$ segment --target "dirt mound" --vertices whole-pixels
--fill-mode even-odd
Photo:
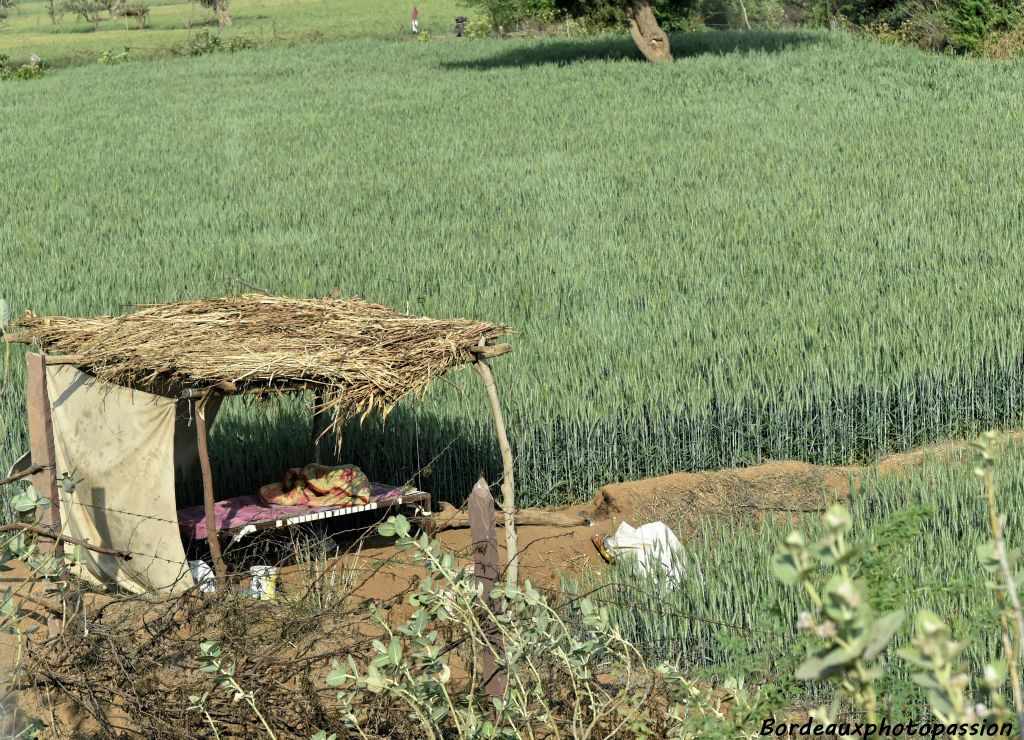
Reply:
[[[702,473],[681,473],[644,480],[607,485],[599,490],[593,505],[594,518],[598,520],[613,518],[639,524],[657,519],[663,520],[683,536],[691,534],[702,516],[729,513],[744,513],[756,516],[769,511],[802,512],[823,510],[829,503],[847,495],[855,476],[850,469],[815,466],[796,462],[770,462],[753,467]]]
[[[735,514],[758,516],[774,513],[824,511],[832,502],[847,498],[865,474],[874,471],[881,475],[901,475],[921,467],[925,459],[964,460],[970,453],[970,442],[960,440],[921,447],[910,452],[889,455],[868,466],[818,466],[796,461],[769,461],[756,466],[704,472],[672,474],[648,479],[606,485],[600,489],[587,509],[589,518],[598,523],[626,520],[635,525],[657,520],[665,521],[682,537],[692,536],[702,517]],[[1020,439],[1024,432],[1007,432],[1003,441]]]
[[[970,442],[956,441],[922,447],[910,452],[890,455],[869,466],[820,466],[794,461],[769,461],[756,466],[704,472],[672,474],[648,479],[606,485],[599,490],[590,506],[590,516],[595,522],[626,520],[635,525],[656,520],[664,521],[683,537],[693,535],[702,517],[734,514],[761,516],[766,514],[822,511],[835,501],[847,498],[865,474],[873,470],[882,475],[901,474],[920,467],[925,459],[961,459],[969,452]],[[1019,438],[1020,432],[1008,433],[1006,439]]]
[[[795,513],[823,511],[833,502],[847,498],[865,475],[875,471],[881,475],[902,475],[921,467],[925,459],[964,460],[970,453],[970,442],[961,440],[920,447],[913,451],[885,456],[873,464],[861,466],[819,466],[796,461],[768,461],[757,466],[665,475],[653,478],[609,484],[599,489],[590,503],[556,509],[522,509],[518,513],[522,576],[545,588],[557,588],[561,573],[578,574],[586,565],[599,569],[604,566],[590,540],[595,533],[611,534],[622,520],[635,526],[654,521],[665,521],[683,540],[695,534],[702,518],[713,516],[786,516]],[[464,555],[466,564],[471,563],[471,540],[464,513],[449,510],[444,510],[438,520],[453,523],[453,528],[442,531],[439,537],[446,547]],[[504,537],[500,533],[503,520],[500,515],[495,518],[499,528],[499,547],[504,562]],[[1006,432],[1004,440],[1020,439],[1024,432]]]

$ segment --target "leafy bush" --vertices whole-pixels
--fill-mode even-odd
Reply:
[[[868,580],[855,574],[861,553],[849,540],[852,521],[847,508],[835,503],[824,515],[825,532],[819,540],[809,545],[799,531],[790,532],[772,560],[774,575],[788,585],[802,588],[811,599],[810,610],[801,613],[796,627],[818,638],[804,663],[797,669],[796,678],[809,681],[829,681],[835,689],[831,706],[818,708],[811,715],[824,723],[835,722],[844,699],[853,707],[864,712],[868,723],[877,727],[880,712],[875,685],[885,672],[884,653],[905,619],[902,608],[875,614]],[[987,627],[1000,634],[1003,658],[985,665],[977,687],[988,703],[976,703],[970,689],[971,681],[960,659],[967,643],[953,640],[945,622],[929,609],[919,609],[916,618],[917,629],[911,644],[897,652],[914,670],[912,681],[925,689],[933,717],[943,725],[1010,726],[1013,718],[1004,693],[1008,669],[1014,674],[1013,683],[1017,713],[1023,710],[1017,674],[1024,637],[1024,616],[1019,599],[1020,574],[1015,571],[1021,552],[1007,547],[1004,537],[1005,518],[997,509],[995,475],[996,435],[990,431],[974,444],[981,456],[974,473],[980,478],[987,501],[992,538],[975,549],[982,568],[990,577],[986,586],[995,596],[1001,622]],[[909,518],[892,526],[909,534],[912,524]]]
[[[108,9],[103,3],[95,0],[63,0],[61,7],[62,11],[67,13],[74,14],[77,18],[90,23],[96,28],[101,20],[101,13]]]
[[[228,52],[235,52],[245,50],[255,49],[257,45],[256,41],[250,38],[242,36],[235,36],[228,39],[226,43],[222,44],[222,48]]]
[[[233,52],[256,48],[257,44],[253,39],[241,36],[232,37],[225,40],[219,33],[215,33],[208,29],[204,29],[191,37],[184,45],[178,45],[173,48],[176,54],[188,56],[200,56],[220,51]]]
[[[25,80],[42,78],[49,66],[43,59],[33,54],[30,58],[29,62],[19,65],[10,63],[10,57],[4,55],[0,55],[0,80],[15,79]]]
[[[950,28],[950,43],[956,50],[974,53],[979,52],[992,33],[1008,30],[1010,25],[1010,6],[1001,0],[947,0],[946,6],[939,16]]]
[[[397,628],[371,605],[371,617],[387,636],[373,642],[373,655],[367,663],[349,654],[326,679],[337,690],[344,722],[361,737],[379,737],[382,728],[400,726],[418,729],[421,737],[531,737],[537,729],[558,727],[573,737],[600,737],[628,728],[630,737],[682,738],[703,735],[717,725],[727,738],[734,729],[705,690],[666,663],[649,670],[642,657],[609,621],[607,610],[585,597],[562,609],[555,608],[528,580],[522,587],[503,584],[482,595],[473,577],[457,567],[455,557],[426,536],[412,537],[406,517],[390,517],[379,529],[383,536],[398,535],[397,548],[413,553],[413,560],[426,568],[427,574],[409,600],[416,611]],[[488,698],[481,689],[488,678],[480,667],[487,654],[507,673],[507,687],[501,697]],[[469,681],[453,681],[452,660],[464,665]]]
[[[1024,11],[1008,31],[994,34],[987,39],[982,48],[981,53],[987,57],[1005,60],[1015,58],[1024,57]]]
[[[126,62],[129,58],[129,54],[127,48],[120,52],[116,52],[111,49],[106,49],[101,51],[97,59],[97,63],[106,65],[113,64],[118,64]]]
[[[16,5],[18,0],[0,0],[0,21],[1,21],[7,18]]]
[[[937,0],[933,2],[897,0],[853,0],[839,5],[839,12],[881,40],[913,45],[926,50],[989,55],[1003,57],[1013,56],[1017,47],[1012,43],[1024,15],[1021,5],[1014,0]]]
[[[466,26],[464,35],[468,38],[485,38],[495,34],[495,28],[488,19],[471,20]]]
[[[485,13],[490,25],[495,29],[514,30],[527,20],[538,20],[544,22],[553,22],[557,16],[557,10],[555,0],[471,0],[471,5],[478,8]]]

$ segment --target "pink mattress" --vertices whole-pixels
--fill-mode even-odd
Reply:
[[[224,500],[216,503],[214,509],[217,530],[233,530],[249,524],[257,524],[317,512],[326,512],[346,508],[342,506],[324,507],[270,505],[263,503],[256,495],[247,495]],[[204,505],[198,505],[178,511],[179,529],[184,536],[194,539],[203,539],[207,537]],[[373,483],[371,503],[401,496],[403,488]]]

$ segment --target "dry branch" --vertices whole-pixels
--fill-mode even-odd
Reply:
[[[119,550],[101,547],[71,536],[55,534],[47,528],[25,523],[13,523],[0,526],[0,533],[12,531],[20,531],[29,532],[53,541],[61,541],[76,545],[100,554],[111,555],[126,561],[132,559],[131,554]]]
[[[580,515],[568,514],[555,511],[525,509],[516,512],[515,521],[517,526],[579,527],[586,524]],[[469,527],[469,521],[468,512],[458,509],[447,503],[442,503],[439,511],[435,512],[432,518],[435,531],[451,529],[460,529]],[[504,526],[504,512],[495,509],[495,520],[497,526]]]
[[[27,469],[0,480],[0,486],[8,485],[41,472],[44,470],[44,466],[40,465],[36,465]]]

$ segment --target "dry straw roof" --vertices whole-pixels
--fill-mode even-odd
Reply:
[[[489,341],[508,333],[505,326],[462,319],[441,320],[401,314],[386,307],[355,299],[296,299],[258,295],[245,295],[143,306],[124,316],[87,318],[21,316],[12,327],[25,330],[6,339],[39,344],[46,352],[74,355],[74,364],[101,378],[127,387],[191,389],[217,387],[240,393],[265,393],[310,388],[323,390],[323,410],[334,412],[334,428],[351,418],[377,411],[386,415],[408,393],[423,393],[430,381],[456,366],[476,360],[480,340]],[[485,354],[500,354],[506,346],[486,348]]]

